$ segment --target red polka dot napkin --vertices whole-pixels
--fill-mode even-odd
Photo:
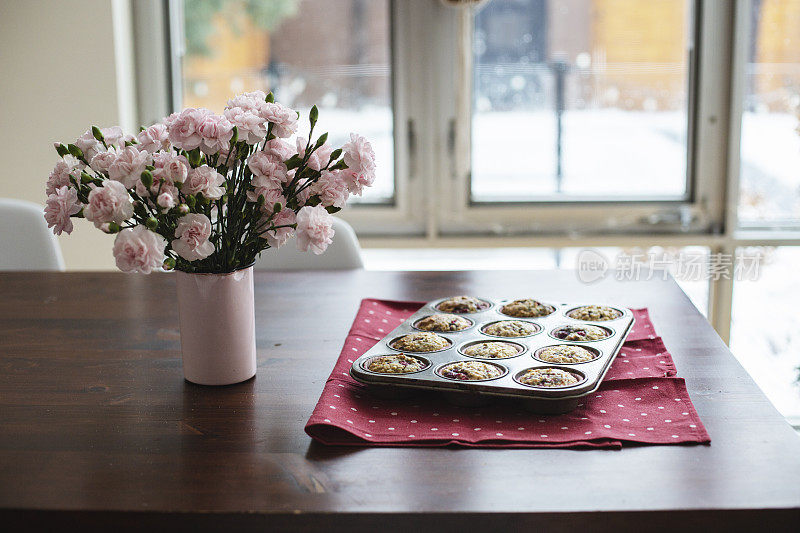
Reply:
[[[382,399],[372,395],[368,387],[353,380],[348,373],[351,363],[417,310],[423,303],[365,299],[362,303],[335,367],[305,428],[306,433],[322,443],[332,445],[443,446],[448,445],[521,448],[580,447],[620,448],[625,444],[707,444],[710,439],[689,398],[683,379],[677,378],[674,364],[661,339],[657,337],[646,309],[634,310],[635,324],[599,389],[574,411],[560,415],[538,415],[527,412],[511,401],[503,401],[481,408],[455,406],[448,403],[438,394],[423,392],[408,399]]]

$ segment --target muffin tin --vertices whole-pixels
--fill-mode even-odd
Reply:
[[[582,398],[596,391],[634,323],[631,309],[609,304],[622,315],[612,320],[593,322],[571,318],[566,314],[578,307],[594,303],[565,303],[543,302],[554,307],[556,311],[544,317],[516,319],[500,313],[502,306],[512,301],[481,298],[490,307],[471,313],[457,313],[473,322],[473,326],[461,331],[435,333],[450,341],[450,345],[442,350],[427,352],[400,351],[389,346],[393,340],[410,333],[420,333],[413,325],[422,318],[440,312],[436,307],[448,298],[442,298],[426,304],[399,326],[388,334],[353,363],[349,373],[354,379],[371,387],[377,394],[402,396],[416,389],[441,392],[448,401],[456,404],[474,406],[505,399],[519,402],[531,411],[544,414],[565,413],[577,407]],[[481,381],[460,381],[444,377],[438,372],[447,365],[459,361],[485,362],[504,370],[501,376]],[[428,365],[421,371],[403,374],[385,374],[369,371],[366,365],[372,357],[401,353],[418,358]],[[555,368],[569,372],[579,380],[576,384],[566,387],[533,387],[519,383],[518,378],[531,368]],[[566,344],[583,347],[599,355],[590,361],[575,363],[550,363],[537,359],[536,355],[543,347]],[[609,337],[593,341],[567,341],[554,338],[549,333],[563,325],[583,325],[587,324],[599,326],[611,332]],[[482,358],[463,354],[462,349],[468,345],[480,342],[506,342],[520,347],[518,355],[506,358]],[[525,337],[499,337],[481,332],[488,324],[505,320],[520,320],[537,325],[537,332]]]

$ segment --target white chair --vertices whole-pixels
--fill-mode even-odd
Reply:
[[[59,245],[56,237],[48,227],[43,214],[43,207],[33,203],[21,200],[0,198],[0,271],[64,271],[64,263]]]
[[[351,226],[343,220],[334,217],[333,227],[335,234],[332,243],[322,255],[316,255],[311,252],[301,252],[296,249],[296,244],[294,237],[281,247],[277,249],[266,249],[255,262],[254,270],[330,270],[359,269],[364,267],[357,236]]]

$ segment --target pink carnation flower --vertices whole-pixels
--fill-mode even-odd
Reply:
[[[326,207],[331,206],[340,208],[344,208],[349,197],[349,192],[348,185],[340,171],[324,171],[318,180],[311,187],[311,192],[320,198],[321,205]]]
[[[265,178],[279,184],[288,182],[288,174],[286,165],[279,157],[273,154],[262,151],[258,151],[251,155],[248,161],[248,167],[254,176]]]
[[[123,229],[116,237],[113,248],[113,254],[115,258],[117,267],[123,272],[148,274],[162,266],[165,258],[164,252],[167,242],[163,237],[149,230],[144,226],[137,226],[133,228]]]
[[[157,200],[157,204],[161,207],[165,209],[170,209],[175,207],[176,203],[175,198],[178,196],[170,191],[166,191],[159,194]]]
[[[293,156],[296,152],[290,144],[282,139],[277,138],[267,141],[263,151],[271,155],[277,156],[280,160],[284,162]]]
[[[58,161],[53,170],[50,174],[46,186],[46,193],[48,196],[54,193],[56,189],[65,186],[70,186],[70,175],[74,176],[78,179],[80,169],[78,160],[70,155],[66,155],[62,160]]]
[[[333,222],[332,216],[327,212],[323,206],[319,205],[312,207],[308,206],[301,208],[297,214],[297,248],[301,251],[307,251],[310,249],[314,254],[319,255],[323,253],[332,242],[334,231],[332,226]]]
[[[201,151],[208,155],[216,154],[222,150],[228,148],[233,135],[233,125],[229,120],[224,117],[213,114],[206,115],[199,127],[199,132],[202,138],[200,146]]]
[[[139,132],[137,139],[140,145],[140,149],[153,154],[161,150],[166,151],[170,150],[169,136],[167,126],[162,123],[156,123]]]
[[[151,161],[151,157],[149,153],[145,151],[140,151],[136,146],[129,146],[122,149],[114,161],[109,167],[108,172],[110,179],[121,182],[128,189],[134,187],[137,181],[146,167]]]
[[[103,150],[102,144],[94,138],[91,128],[88,130],[77,139],[76,139],[74,143],[82,152],[86,161],[91,161],[96,154]]]
[[[118,156],[116,148],[110,146],[109,150],[99,151],[90,161],[89,165],[95,172],[100,173],[108,174],[110,167],[114,162]]]
[[[214,246],[209,240],[211,232],[211,223],[208,217],[202,214],[187,214],[178,219],[178,224],[175,233],[176,239],[171,241],[171,245],[174,251],[188,261],[192,261],[205,258],[212,254],[215,250]]]
[[[262,91],[253,91],[255,92],[240,94],[229,100],[223,114],[228,121],[238,128],[238,139],[252,145],[258,144],[266,138],[267,127],[266,119],[260,114],[266,104],[265,100],[266,96]]]
[[[181,187],[181,191],[185,194],[195,194],[202,193],[206,198],[213,199],[218,199],[224,194],[225,189],[221,187],[225,178],[213,168],[207,165],[203,165],[190,171],[186,179]]]
[[[162,178],[167,181],[173,183],[183,183],[189,174],[190,164],[186,157],[170,152],[157,152],[153,154],[153,165],[155,169],[153,172],[154,178]]]
[[[297,132],[298,126],[297,113],[293,110],[278,103],[274,103],[265,102],[263,107],[260,110],[260,116],[273,125],[271,132],[277,137],[283,138],[289,137]]]
[[[266,218],[271,215],[267,215],[263,218],[261,223],[263,227],[261,234],[267,241],[270,247],[274,248],[278,248],[284,245],[294,232],[293,227],[278,227],[281,226],[287,226],[295,224],[296,218],[295,213],[289,209],[283,209],[274,215],[269,223],[265,223]]]
[[[53,228],[54,234],[59,235],[63,232],[70,234],[73,230],[73,224],[70,216],[78,213],[81,209],[81,205],[78,200],[76,190],[67,186],[63,186],[58,188],[51,194],[48,197],[44,211],[44,216],[49,228]]]
[[[182,111],[173,119],[171,118],[168,125],[169,140],[173,146],[183,150],[190,151],[200,146],[202,142],[203,138],[200,132],[200,128],[204,121],[212,112],[206,109],[187,108]]]
[[[279,203],[284,207],[286,204],[286,200],[283,194],[283,190],[282,186],[271,179],[257,176],[251,181],[252,189],[247,191],[247,197],[249,201],[254,202],[258,201],[259,196],[263,195],[265,200],[263,210],[270,213],[273,211],[275,203]]]
[[[351,140],[343,146],[344,155],[343,160],[348,167],[345,171],[345,178],[351,193],[360,195],[366,186],[371,186],[375,178],[375,155],[370,143],[364,137],[351,133],[350,138]]]
[[[120,182],[108,180],[104,182],[101,186],[94,188],[89,194],[88,199],[88,203],[84,209],[84,214],[86,219],[94,223],[96,227],[100,228],[102,224],[113,222],[120,224],[131,217],[133,214],[133,207],[127,190]]]

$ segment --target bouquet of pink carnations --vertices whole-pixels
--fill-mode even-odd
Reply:
[[[293,145],[286,141],[298,131],[298,113],[274,101],[273,95],[257,91],[236,96],[229,101],[222,116],[205,109],[188,108],[140,131],[136,137],[124,135],[119,127],[89,129],[72,144],[54,145],[61,158],[48,178],[45,218],[55,234],[72,233],[72,217],[86,218],[104,232],[117,234],[113,248],[116,264],[122,271],[147,273],[160,268],[196,273],[226,273],[252,264],[262,250],[281,246],[296,232],[298,249],[322,254],[333,239],[331,214],[344,207],[350,194],[358,195],[375,180],[374,153],[369,142],[354,133],[342,148],[335,149],[327,143],[327,132],[312,140],[319,113],[315,105],[309,113],[310,129],[308,139],[298,136]]]

